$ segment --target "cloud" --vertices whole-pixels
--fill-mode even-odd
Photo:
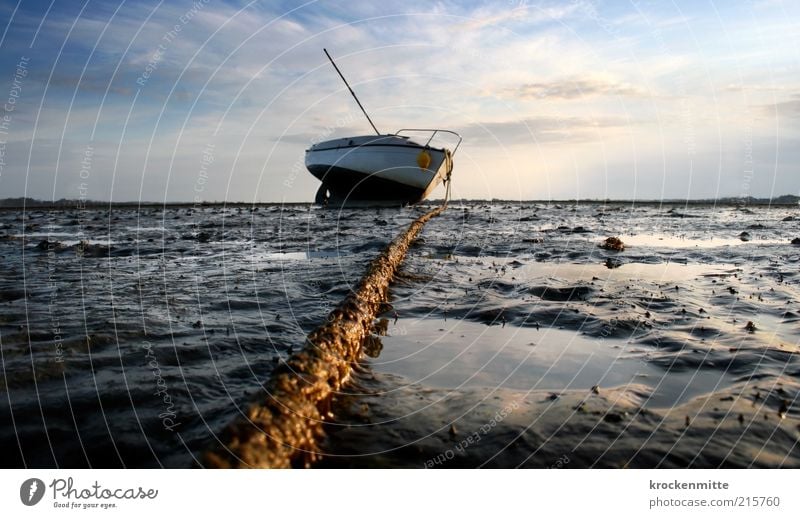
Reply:
[[[101,69],[96,71],[90,71],[81,78],[79,75],[72,73],[64,73],[56,72],[49,78],[41,74],[31,79],[44,85],[46,81],[50,88],[62,88],[68,92],[77,89],[81,91],[95,94],[108,92],[120,95],[131,96],[134,90],[132,85],[128,85],[120,84],[119,80],[115,82],[111,82],[109,78],[105,77],[107,71]]]
[[[498,156],[509,146],[507,171],[541,161],[540,153],[555,167],[549,172],[558,182],[582,160],[587,172],[607,153],[609,162],[634,163],[629,157],[650,145],[653,149],[653,170],[663,166],[663,156],[686,159],[685,134],[741,142],[744,127],[751,128],[753,138],[773,136],[775,111],[792,124],[800,119],[800,100],[791,48],[779,43],[793,34],[784,15],[757,19],[765,40],[743,25],[734,43],[715,25],[691,35],[686,25],[709,20],[704,12],[687,9],[687,19],[669,7],[629,9],[582,0],[565,3],[517,0],[496,3],[410,0],[385,4],[361,0],[345,3],[318,2],[304,8],[290,3],[209,2],[184,25],[180,18],[193,6],[151,2],[118,3],[96,0],[77,17],[80,5],[56,2],[32,48],[30,42],[47,6],[22,3],[12,22],[0,54],[1,87],[7,91],[20,55],[31,56],[31,70],[14,113],[13,133],[9,135],[9,169],[24,178],[31,141],[37,169],[28,187],[52,193],[52,164],[59,163],[58,188],[71,197],[75,190],[59,183],[77,174],[74,157],[93,137],[97,155],[115,158],[107,168],[96,167],[91,183],[96,192],[110,192],[112,168],[117,167],[114,198],[136,198],[141,184],[146,199],[181,198],[192,195],[201,153],[208,142],[215,144],[215,173],[203,195],[212,198],[281,200],[285,178],[292,176],[291,199],[311,199],[317,180],[292,168],[312,141],[371,130],[320,49],[329,48],[381,131],[421,125],[460,129],[465,138],[458,165],[464,195],[485,195],[479,165],[498,174]],[[783,148],[780,157],[785,186],[797,181]],[[136,83],[162,44],[157,64],[145,86]],[[16,193],[25,184],[8,173],[0,188]],[[731,145],[731,167],[740,167],[741,147]],[[744,54],[755,40],[759,54]],[[492,185],[511,186],[513,177]],[[734,19],[737,12],[726,7],[722,11]],[[164,39],[178,23],[180,33]],[[12,9],[0,7],[8,20]],[[741,83],[747,95],[736,95]]]
[[[621,117],[606,116],[594,117],[560,117],[542,116],[511,121],[474,123],[462,128],[459,132],[470,145],[483,146],[506,146],[522,144],[533,144],[551,142],[574,143],[598,140],[602,137],[601,132],[608,129],[623,128],[637,123]]]
[[[800,94],[794,94],[790,100],[764,105],[761,107],[764,113],[769,116],[774,116],[792,118],[800,118]]]
[[[581,4],[577,2],[569,5],[544,7],[540,6],[526,6],[524,0],[519,0],[517,7],[508,7],[496,12],[481,10],[471,13],[471,19],[456,26],[459,30],[475,31],[488,27],[497,26],[507,22],[524,22],[527,26],[548,22],[558,21],[567,18],[578,10]],[[513,5],[516,2],[509,2]]]
[[[642,97],[646,95],[645,90],[630,84],[594,79],[564,79],[547,82],[524,83],[516,87],[506,89],[505,93],[510,96],[526,100],[537,99],[551,99],[568,100],[598,96],[609,96]]]
[[[776,92],[786,92],[788,88],[786,85],[778,85],[774,84],[770,85],[756,84],[746,84],[743,82],[739,83],[731,83],[725,87],[725,91],[734,92],[742,92],[746,93],[757,92],[775,93]]]

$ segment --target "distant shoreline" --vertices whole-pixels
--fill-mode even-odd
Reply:
[[[134,201],[114,202],[62,199],[54,201],[48,201],[29,198],[0,198],[0,210],[35,209],[41,210],[118,208],[122,209],[139,208],[193,208],[216,207],[265,207],[285,205],[313,205],[311,201],[263,202],[221,201],[197,202],[155,202],[151,201],[141,202]],[[784,195],[773,198],[748,198],[729,197],[714,199],[695,199],[683,200],[677,199],[655,200],[587,199],[518,200],[496,199],[452,199],[450,204],[461,203],[493,203],[550,204],[575,205],[586,204],[629,205],[703,206],[713,205],[720,206],[768,206],[777,207],[800,206],[800,196],[790,195]],[[422,203],[436,204],[442,200],[432,199]]]

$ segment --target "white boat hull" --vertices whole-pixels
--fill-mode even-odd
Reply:
[[[320,192],[327,201],[340,204],[371,202],[408,204],[422,201],[453,170],[449,151],[422,146],[405,138],[389,135],[347,138],[319,143],[306,151],[306,168],[322,182]]]

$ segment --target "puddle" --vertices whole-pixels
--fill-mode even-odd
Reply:
[[[308,252],[284,252],[268,253],[258,257],[253,257],[256,259],[286,261],[301,261],[313,259],[323,259],[338,258],[342,255],[337,251],[310,251]]]
[[[660,282],[679,282],[693,279],[703,276],[724,277],[742,271],[732,265],[717,265],[711,266],[703,264],[669,262],[650,264],[638,263],[624,263],[620,266],[615,268],[609,268],[602,264],[546,263],[537,263],[525,265],[514,271],[513,276],[527,280],[539,278],[563,278],[568,279],[572,282],[581,281],[589,281],[595,278],[613,281],[623,281],[642,280]]]
[[[627,247],[664,247],[681,249],[690,248],[711,248],[727,246],[736,246],[759,245],[769,244],[770,245],[787,244],[786,240],[759,238],[757,234],[752,233],[748,241],[744,241],[738,237],[725,238],[723,237],[710,237],[705,239],[689,238],[679,236],[658,234],[648,234],[626,235],[622,236],[623,241]]]
[[[469,387],[483,387],[519,390],[546,390],[556,392],[569,389],[590,390],[593,386],[613,387],[634,383],[648,385],[655,391],[646,405],[659,408],[673,406],[730,384],[734,379],[724,372],[708,370],[670,372],[642,361],[642,348],[622,340],[590,338],[574,331],[546,328],[539,330],[506,326],[488,326],[478,323],[448,319],[402,319],[388,328],[388,336],[380,337],[383,347],[379,356],[366,362],[374,371],[401,375],[410,382],[439,388],[458,389]]]

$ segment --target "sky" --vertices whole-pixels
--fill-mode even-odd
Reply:
[[[316,141],[373,132],[322,51],[328,48],[381,132],[390,134],[402,128],[442,128],[459,132],[464,139],[454,159],[453,197],[485,199],[679,199],[800,194],[800,2],[792,0],[706,1],[405,1],[104,1],[27,1],[0,5],[0,198],[26,196],[45,200],[290,202],[312,200],[319,182],[304,169],[304,150]]]

